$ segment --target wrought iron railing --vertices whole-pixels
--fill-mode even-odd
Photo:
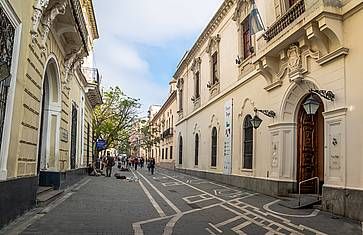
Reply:
[[[268,28],[264,34],[265,40],[269,41],[277,35],[287,27],[305,12],[305,5],[304,0],[301,0],[297,2],[283,15],[273,24]]]
[[[82,71],[84,75],[85,75],[87,79],[95,83],[100,84],[100,76],[97,68],[82,67]]]
[[[173,128],[169,128],[165,130],[162,134],[162,138],[167,138],[173,136]]]
[[[10,21],[7,17],[3,9],[0,4],[0,149],[1,147],[2,137],[4,125],[6,110],[6,105],[7,101],[8,91],[10,84],[11,76],[10,72],[12,57],[14,40],[15,30],[14,26],[12,25]]]

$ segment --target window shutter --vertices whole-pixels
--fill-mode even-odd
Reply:
[[[281,15],[281,7],[280,0],[274,0],[274,6],[276,18],[280,17]]]

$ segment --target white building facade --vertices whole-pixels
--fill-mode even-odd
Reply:
[[[253,6],[253,0],[225,0],[217,12],[178,67],[173,78],[177,81],[177,102],[178,116],[176,122],[176,168],[189,173],[214,179],[227,183],[272,195],[284,195],[297,192],[300,184],[303,193],[317,193],[316,186],[322,193],[323,208],[327,209],[334,204],[334,212],[356,219],[363,220],[363,148],[361,135],[363,131],[359,122],[363,115],[361,105],[363,98],[358,88],[362,86],[360,79],[359,63],[363,48],[359,41],[362,34],[358,29],[363,21],[362,1],[284,0],[267,1],[259,0],[255,1],[267,30],[252,35],[252,29],[248,19]],[[303,105],[315,103],[317,110],[309,115]],[[251,123],[256,120],[255,115],[263,121],[257,129]]]

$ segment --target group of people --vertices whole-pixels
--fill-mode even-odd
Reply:
[[[106,156],[104,156],[100,158],[96,158],[94,162],[88,166],[88,171],[89,175],[93,176],[97,176],[104,175],[107,177],[111,177],[112,169],[112,168],[115,164],[115,158],[111,156],[109,152],[107,152]],[[104,174],[104,169],[106,172],[106,174]]]
[[[93,163],[88,165],[88,171],[89,175],[93,176],[97,176],[104,175],[107,177],[111,177],[112,169],[112,168],[115,164],[117,159],[119,169],[124,168],[129,169],[127,168],[133,167],[136,171],[138,166],[143,169],[145,163],[145,159],[142,157],[129,157],[125,155],[124,156],[112,157],[108,151],[106,154],[107,155],[100,158],[96,158],[96,159]],[[148,171],[152,174],[154,174],[155,168],[155,160],[152,156],[152,158],[146,160]],[[106,174],[104,174],[104,169],[106,172]]]

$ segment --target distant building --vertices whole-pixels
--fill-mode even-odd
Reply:
[[[144,135],[142,131],[142,130],[148,123],[148,117],[141,117],[143,118],[138,118],[134,123],[132,127],[131,134],[129,140],[131,148],[131,156],[137,157],[141,157],[146,158],[147,156],[147,152],[143,144]]]
[[[155,142],[149,154],[156,159],[156,163],[163,167],[174,168],[175,164],[175,128],[175,123],[174,119],[177,115],[176,96],[176,81],[172,80],[169,85],[170,87],[169,94],[167,99],[161,107],[159,111],[154,115],[150,122],[153,131],[153,135]]]

